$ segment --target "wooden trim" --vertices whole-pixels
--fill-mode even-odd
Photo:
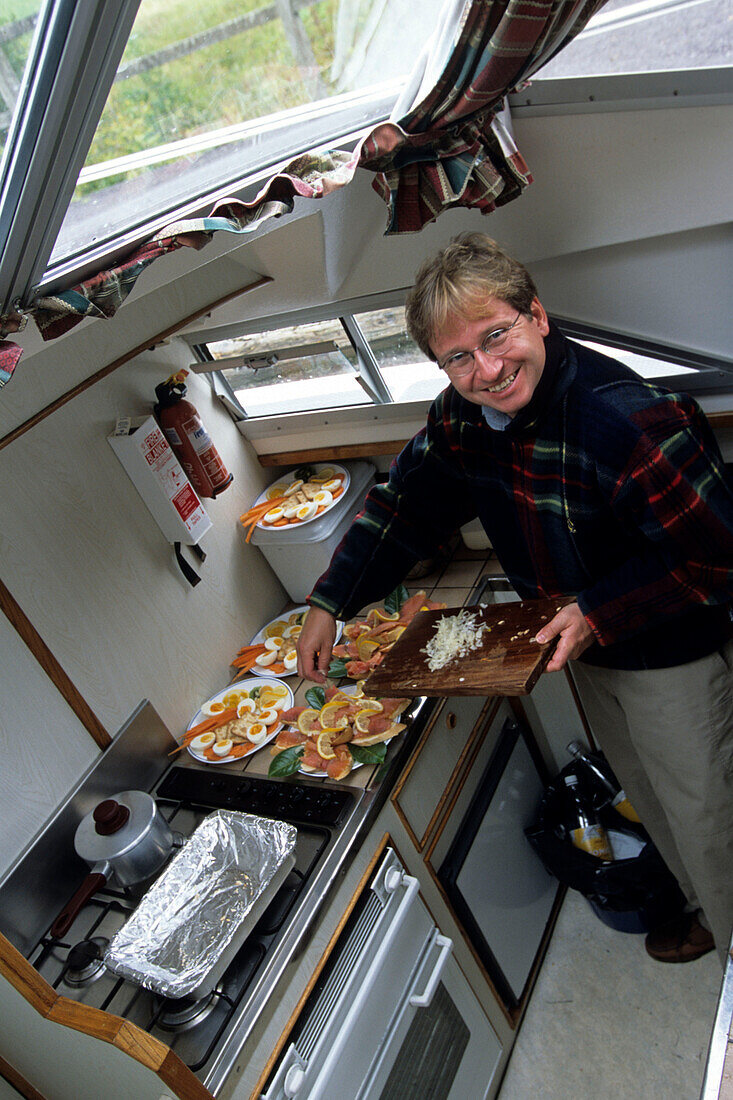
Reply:
[[[266,467],[301,464],[306,462],[335,461],[342,459],[353,459],[369,457],[373,455],[397,455],[410,440],[402,439],[391,441],[376,441],[371,443],[339,445],[301,450],[285,451],[257,455],[260,465]]]
[[[723,410],[719,411],[709,411],[704,414],[713,429],[720,429],[733,428],[733,410]]]
[[[221,297],[203,307],[171,326],[147,338],[111,363],[97,371],[57,398],[0,439],[0,450],[13,442],[54,412],[126,363],[151,347],[179,331],[184,326],[244,293],[254,290],[274,280],[268,276],[262,276],[255,282]]]
[[[0,934],[0,973],[39,1015],[50,1021],[83,1033],[110,1044],[159,1076],[163,1082],[173,1088],[181,1100],[213,1100],[212,1095],[170,1048],[131,1023],[99,1009],[70,1000],[57,994],[4,935]]]
[[[385,833],[378,844],[376,850],[362,876],[320,959],[270,1056],[251,1095],[250,1100],[258,1100],[264,1088],[265,1083],[286,1042],[305,1003],[328,960],[356,904],[374,873],[375,868],[388,844],[392,843],[389,833]]]
[[[2,581],[0,579],[0,608],[35,658],[99,747],[105,749],[111,742],[112,738],[54,656],[37,631]]]
[[[0,1056],[0,1076],[4,1079],[26,1100],[47,1100],[47,1098],[31,1085],[13,1066]]]

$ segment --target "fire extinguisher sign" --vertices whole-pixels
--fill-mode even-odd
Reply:
[[[109,441],[150,511],[170,542],[181,542],[192,545],[211,528],[211,521],[162,431],[153,417],[147,417],[131,434],[110,436]]]

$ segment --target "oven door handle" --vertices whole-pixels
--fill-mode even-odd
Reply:
[[[409,1004],[416,1008],[428,1008],[435,994],[439,982],[453,948],[453,943],[451,939],[439,933],[435,938],[435,945],[439,947],[440,951],[434,967],[422,994],[415,994],[410,997]]]

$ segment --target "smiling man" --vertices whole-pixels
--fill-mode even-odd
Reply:
[[[648,954],[665,962],[689,961],[717,947],[724,960],[733,924],[733,578],[733,496],[716,443],[702,412],[690,397],[650,385],[620,363],[563,337],[547,316],[528,271],[483,234],[458,237],[420,269],[407,303],[408,330],[424,352],[444,370],[449,384],[432,405],[426,425],[394,461],[387,484],[375,486],[308,600],[311,607],[299,641],[299,672],[321,682],[329,663],[337,618],[347,619],[368,603],[384,597],[420,561],[447,544],[461,526],[478,516],[508,577],[522,598],[574,596],[537,636],[540,641],[558,638],[548,671],[560,670],[570,661],[592,728],[643,822],[687,895],[688,911],[646,937]]]

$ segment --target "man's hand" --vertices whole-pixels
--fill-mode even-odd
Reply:
[[[310,607],[297,642],[298,662],[298,673],[303,677],[318,683],[324,683],[330,663],[332,650],[336,634],[336,620],[331,614],[321,608]]]
[[[547,642],[560,635],[553,654],[546,667],[546,672],[558,671],[565,667],[568,660],[576,658],[595,641],[592,630],[576,602],[562,608],[537,634],[535,640],[541,643]]]

